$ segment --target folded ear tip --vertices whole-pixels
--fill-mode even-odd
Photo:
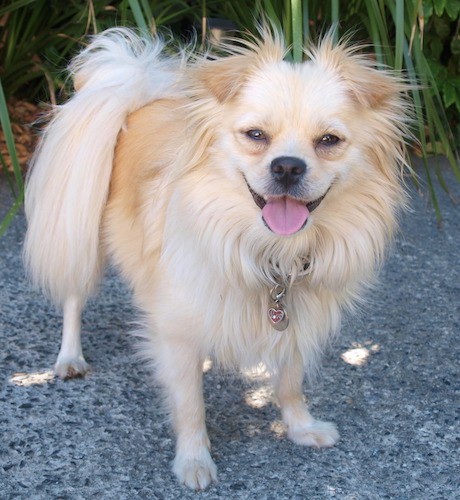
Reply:
[[[317,64],[335,73],[344,81],[353,97],[362,104],[371,107],[378,107],[388,100],[409,90],[409,86],[400,75],[387,69],[378,69],[376,59],[371,53],[362,52],[366,45],[354,44],[350,42],[350,37],[346,37],[335,44],[332,32],[328,32],[318,45],[308,50],[311,59]]]
[[[204,60],[197,67],[198,72],[197,79],[216,97],[219,102],[223,102],[235,96],[248,77],[265,64],[283,60],[286,50],[282,35],[276,31],[264,30],[259,33],[259,38],[254,37],[246,41],[242,40],[240,45],[222,45],[222,47],[229,55],[210,60]]]

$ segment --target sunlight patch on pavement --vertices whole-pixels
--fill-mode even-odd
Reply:
[[[244,376],[251,379],[256,380],[264,380],[270,378],[270,375],[265,364],[263,363],[259,363],[258,365],[252,368],[244,370],[243,371]]]
[[[286,435],[286,430],[285,426],[281,420],[276,420],[271,423],[270,428],[273,433],[278,437],[283,439]]]
[[[53,381],[55,377],[53,371],[48,371],[44,372],[37,372],[27,373],[19,372],[12,375],[9,380],[13,385],[27,387],[37,385],[44,385]]]
[[[247,391],[245,397],[245,401],[248,406],[259,409],[264,407],[272,401],[272,389],[268,386],[263,386],[254,390]]]
[[[210,358],[206,358],[203,364],[203,373],[207,373],[208,372],[212,369],[213,363],[211,359]]]
[[[372,354],[374,354],[380,351],[380,345],[377,344],[367,345],[368,346],[358,345],[353,348],[348,350],[341,354],[341,359],[348,364],[355,366],[362,366],[366,364],[369,360]]]

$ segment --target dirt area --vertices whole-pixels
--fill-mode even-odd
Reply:
[[[38,137],[38,127],[35,127],[34,124],[43,112],[42,108],[32,103],[14,98],[11,98],[8,103],[8,109],[19,162],[23,171],[25,171],[30,157],[35,147]],[[9,154],[3,131],[0,127],[0,152],[9,171],[12,171],[12,162]]]

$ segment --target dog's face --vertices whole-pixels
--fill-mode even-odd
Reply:
[[[230,131],[226,136],[228,154],[232,156],[232,163],[242,174],[255,203],[262,211],[262,217],[269,230],[281,235],[290,235],[302,230],[311,219],[310,214],[321,204],[334,183],[341,182],[347,175],[349,169],[351,144],[351,133],[347,117],[350,112],[350,100],[345,88],[334,75],[321,73],[311,63],[295,66],[282,62],[273,65],[249,80],[235,99],[228,114]]]
[[[357,178],[375,173],[376,165],[370,159],[369,151],[387,135],[392,127],[390,121],[376,120],[376,116],[384,117],[391,105],[386,106],[398,92],[396,83],[346,51],[326,45],[310,60],[301,64],[291,64],[281,60],[261,62],[250,60],[246,68],[238,57],[224,61],[212,80],[212,89],[218,97],[224,110],[218,130],[218,144],[227,174],[246,188],[253,207],[261,212],[262,221],[275,234],[286,236],[295,234],[312,224],[315,217],[312,212],[328,205],[331,194],[337,194]]]

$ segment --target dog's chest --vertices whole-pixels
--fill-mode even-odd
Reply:
[[[258,291],[246,291],[226,288],[205,306],[211,308],[204,316],[203,331],[209,353],[225,366],[253,367],[261,363],[272,369],[276,369],[295,352],[299,352],[305,361],[317,352],[317,348],[327,340],[331,332],[337,329],[340,323],[340,309],[336,300],[327,294],[319,296],[313,291],[297,287],[288,291],[282,304],[278,304],[272,300],[271,288],[267,287]],[[289,324],[284,328],[276,329],[271,315],[279,314],[281,309],[289,318]]]

